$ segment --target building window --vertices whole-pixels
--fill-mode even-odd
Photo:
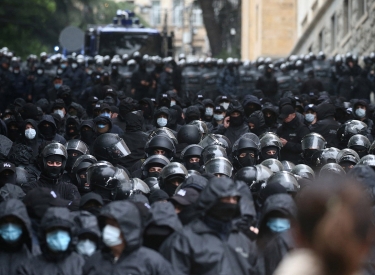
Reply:
[[[193,25],[196,26],[202,26],[203,24],[202,10],[201,9],[197,2],[194,2],[192,9],[192,13],[191,16],[192,16],[191,20]]]
[[[183,1],[181,0],[173,0],[173,25],[176,26],[180,27],[183,26],[183,9],[184,11]]]
[[[331,50],[334,50],[336,48],[337,38],[337,26],[336,15],[334,14],[331,18]]]
[[[365,0],[356,0],[357,2],[358,7],[357,12],[357,19],[360,19],[366,12],[367,1]]]
[[[324,49],[324,30],[321,30],[319,34],[319,41],[318,39],[319,45],[319,51],[323,51]]]
[[[160,25],[161,23],[161,13],[160,0],[154,0],[152,1],[151,14],[151,24],[154,26]]]
[[[345,36],[350,30],[351,9],[350,0],[344,0],[343,13],[343,21],[344,19],[343,26],[343,30]]]

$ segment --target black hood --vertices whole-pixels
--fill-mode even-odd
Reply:
[[[27,231],[27,237],[26,244],[31,252],[32,250],[33,252],[32,235],[32,231],[31,222],[27,213],[26,207],[25,206],[20,200],[16,199],[10,199],[6,201],[5,201],[0,204],[0,220],[5,217],[8,216],[14,216],[21,220],[25,226],[25,228]]]
[[[154,118],[154,125],[157,127],[159,127],[157,123],[157,119],[159,115],[163,113],[167,115],[168,116],[167,121],[168,119],[167,125],[163,127],[168,127],[169,129],[170,119],[170,113],[168,108],[166,107],[162,107],[160,108],[155,111]]]
[[[53,138],[56,134],[57,130],[57,128],[54,118],[50,115],[43,115],[42,119],[41,120],[38,124],[38,129],[39,127],[39,126],[43,124],[45,122],[47,122],[51,124],[54,130],[54,132],[51,136],[47,137],[42,136],[42,135],[39,131],[39,135],[43,137],[41,138],[49,139]]]
[[[44,238],[47,230],[52,228],[55,227],[60,227],[68,229],[70,232],[73,227],[73,222],[68,209],[64,207],[51,207],[49,208],[48,208],[41,221],[41,225],[42,233],[41,237]],[[41,239],[41,241],[44,240],[45,239]]]
[[[289,217],[296,218],[297,210],[296,205],[292,197],[288,194],[277,194],[271,196],[267,198],[263,206],[259,221],[259,228],[261,228],[265,226],[265,220],[270,213],[274,211],[280,212]]]
[[[44,113],[49,113],[50,109],[50,104],[48,100],[44,98],[41,99],[40,99],[36,102],[36,106],[41,108],[42,109]]]
[[[213,207],[219,200],[221,198],[231,196],[237,196],[241,197],[241,194],[237,191],[237,187],[233,180],[229,178],[223,178],[225,177],[219,178],[215,177],[215,178],[210,179],[206,187],[202,191],[197,202],[199,209],[201,209],[202,213],[203,214]]]
[[[258,105],[259,108],[261,108],[261,103],[260,101],[256,96],[252,95],[247,95],[243,98],[242,103],[243,108],[246,108],[247,105],[251,103],[257,105]]]
[[[368,103],[364,100],[355,100],[353,104],[352,110],[353,110],[352,114],[354,118],[355,119],[360,120],[362,119],[357,117],[359,116],[356,115],[355,111],[358,105],[362,105],[366,107],[366,116],[369,109]]]
[[[317,113],[317,119],[320,120],[330,117],[334,117],[336,110],[334,105],[330,103],[322,103],[318,105],[316,109]]]
[[[85,109],[79,104],[75,102],[72,102],[69,107],[68,109],[68,111],[70,107],[71,107],[77,110],[77,117],[81,119],[86,113]]]
[[[166,226],[172,229],[175,231],[181,232],[183,228],[183,227],[178,217],[172,204],[170,203],[154,203],[151,207],[150,211],[152,213],[146,223],[146,227],[152,224],[159,226]]]
[[[229,117],[232,113],[237,111],[238,112],[243,116],[244,114],[244,109],[241,104],[237,101],[233,101],[229,106],[227,111],[227,115],[229,115]]]
[[[115,219],[118,223],[120,227],[122,233],[125,239],[126,245],[125,251],[128,252],[132,251],[138,248],[142,245],[142,222],[140,213],[137,207],[132,202],[126,201],[116,201],[108,204],[102,208],[101,213],[99,217],[99,224],[102,229],[105,224],[105,218],[110,218]]]
[[[141,104],[143,102],[148,104],[150,112],[150,117],[146,119],[148,119],[152,118],[152,117],[154,113],[155,109],[153,101],[149,98],[144,98],[140,100],[139,103]]]
[[[104,123],[109,124],[109,131],[108,129],[107,133],[110,133],[113,126],[113,124],[111,118],[106,117],[102,116],[99,116],[97,117],[93,120],[94,124],[94,129],[96,129],[96,124],[99,122],[106,122]]]
[[[126,123],[126,132],[131,132],[142,131],[144,120],[143,116],[137,115],[139,114],[130,113],[126,114],[125,118],[124,119]]]
[[[73,229],[75,237],[85,233],[89,233],[94,235],[99,238],[101,235],[96,216],[86,211],[82,210],[80,211],[76,211],[71,213],[71,216],[74,223],[74,227]]]
[[[258,135],[259,133],[256,132],[256,130],[257,130],[264,127],[265,126],[265,122],[263,112],[261,111],[256,111],[252,113],[247,120],[249,124],[250,123],[253,123],[255,126],[255,132],[254,133]]]

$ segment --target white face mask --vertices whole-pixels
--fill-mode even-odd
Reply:
[[[38,71],[37,69],[37,74],[41,75],[42,73],[43,75],[43,70],[39,69]]]
[[[121,234],[121,230],[118,228],[114,226],[108,225],[106,225],[103,230],[102,236],[104,244],[108,247],[112,247],[118,245],[122,243]]]
[[[95,242],[92,241],[88,239],[84,239],[86,240],[81,240],[77,243],[76,248],[78,253],[82,255],[90,256],[95,252],[97,247]]]
[[[54,113],[59,114],[61,118],[64,118],[64,112],[62,110],[58,109],[59,110],[55,110]]]
[[[225,110],[227,110],[229,106],[229,103],[228,102],[224,102],[220,104]]]
[[[172,100],[170,104],[170,108],[171,107],[176,105],[176,101]]]
[[[158,118],[157,120],[157,124],[161,127],[163,127],[167,125],[167,119],[165,118]]]
[[[209,107],[205,109],[205,115],[208,116],[212,116],[213,114],[213,108],[212,108]]]
[[[31,139],[30,140],[35,138],[36,134],[36,130],[31,128],[30,129],[26,129],[25,132],[25,136],[27,139]]]
[[[214,114],[214,119],[217,121],[223,120],[224,119],[224,115],[220,114]]]
[[[78,64],[74,63],[70,66],[74,69],[78,67]]]

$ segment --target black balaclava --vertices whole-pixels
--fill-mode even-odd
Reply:
[[[154,177],[159,178],[160,174],[160,172],[149,172],[149,169],[152,167],[158,167],[163,168],[164,166],[160,164],[154,163],[156,164],[151,164],[146,167],[147,171],[147,176],[146,178],[150,177]]]
[[[252,166],[256,164],[256,159],[255,155],[256,155],[254,150],[250,149],[242,149],[244,150],[240,150],[238,155],[238,161],[241,166],[241,167]],[[241,158],[239,155],[243,153],[246,153],[246,156]],[[254,154],[254,157],[253,157],[249,154]]]
[[[243,116],[242,114],[236,117],[232,117],[231,115],[230,120],[230,126],[237,127],[243,124]]]
[[[81,178],[80,175],[84,174],[86,177],[86,170],[87,170],[86,168],[78,171],[77,174],[79,179],[77,185],[78,189],[81,194],[83,194],[91,192],[91,190],[90,186],[87,182],[87,177]]]
[[[65,171],[68,171],[66,172],[70,173],[76,160],[78,159],[78,157],[82,156],[82,153],[76,150],[69,150],[67,151],[68,155],[68,158],[66,162]],[[74,153],[78,154],[76,155],[78,156],[73,156]]]
[[[45,165],[43,169],[42,173],[46,176],[53,179],[57,179],[62,175],[64,168],[63,164],[61,167],[49,166],[47,165],[47,161],[56,161],[63,162],[63,157],[59,155],[50,155],[52,156],[48,156],[45,160]]]
[[[274,114],[273,112],[270,117],[266,117],[268,116],[264,115],[265,124],[269,127],[271,127],[277,122],[277,118]]]
[[[262,160],[271,159],[279,159],[280,155],[279,157],[279,148],[275,146],[268,146],[261,149],[261,154]],[[268,153],[266,152],[270,150],[276,150],[277,153],[276,154],[272,156],[267,154]]]
[[[185,166],[187,170],[194,170],[199,171],[201,167],[201,164],[199,162],[195,162],[191,163],[188,159],[188,161],[186,161]],[[199,157],[201,156],[196,156]]]
[[[366,154],[367,156],[367,153],[368,149],[367,151],[366,147],[359,145],[354,145],[356,146],[352,146],[351,149],[358,153],[359,157],[361,158],[365,156]]]
[[[171,198],[174,195],[176,190],[178,186],[174,185],[175,184],[170,183],[170,180],[175,179],[177,179],[176,178],[180,180],[180,185],[183,182],[184,178],[184,177],[180,175],[175,175],[177,176],[172,176],[165,180],[166,183],[164,184],[163,188],[160,189],[164,190]]]
[[[47,123],[43,122],[38,127],[40,132],[43,136],[43,137],[47,139],[51,139],[55,136],[56,132],[56,130],[54,126],[50,123]],[[49,127],[46,127],[45,124],[49,124]]]
[[[226,203],[219,201],[217,202],[216,202],[214,206],[209,209],[206,214],[208,216],[220,221],[227,222],[231,221],[232,220],[241,213],[240,212],[239,204]]]
[[[5,170],[0,173],[0,187],[2,187],[7,183],[16,184],[16,173],[14,171],[10,170]]]

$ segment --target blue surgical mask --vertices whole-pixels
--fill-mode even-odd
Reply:
[[[105,112],[101,114],[102,117],[106,117],[111,118],[111,114],[107,112]]]
[[[104,124],[98,124],[97,127],[101,129],[105,128],[106,125]]]
[[[46,241],[48,246],[51,251],[57,252],[66,251],[70,243],[71,239],[70,235],[67,231],[58,229],[51,232],[47,233],[46,237]]]
[[[78,64],[76,63],[74,63],[70,66],[74,69],[76,69],[78,66]]]
[[[212,116],[213,114],[213,108],[209,108],[209,107],[205,109],[205,115],[208,116]]]
[[[167,125],[167,119],[165,118],[158,118],[157,120],[157,124],[161,127],[163,127]]]
[[[77,252],[82,255],[90,256],[95,252],[97,247],[96,244],[96,243],[89,239],[83,239],[85,240],[81,240],[77,243],[76,248]]]
[[[359,108],[355,110],[355,114],[360,118],[361,118],[365,117],[366,111],[366,110]]]
[[[312,114],[309,113],[305,115],[305,119],[308,123],[312,123],[314,121],[315,117],[315,116],[316,115]]]
[[[63,63],[59,65],[61,66],[60,67],[63,69],[64,69],[68,66],[64,63]]]
[[[214,119],[217,121],[223,120],[224,119],[224,115],[220,114],[214,114]]]
[[[55,89],[59,89],[62,85],[63,84],[54,84]]]
[[[30,129],[26,129],[25,132],[25,136],[27,139],[31,139],[30,140],[35,138],[36,134],[36,130],[31,128]]]
[[[290,223],[289,219],[285,218],[269,218],[267,222],[267,226],[269,227],[271,231],[279,233],[287,230],[290,229]]]
[[[0,226],[0,235],[3,240],[10,243],[18,241],[22,234],[22,226],[17,224],[11,223],[5,223]]]

